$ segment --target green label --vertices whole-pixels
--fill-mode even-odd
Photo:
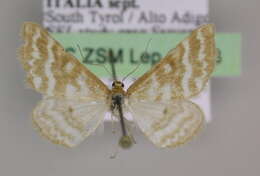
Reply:
[[[139,77],[152,67],[156,63],[167,54],[170,49],[175,48],[175,46],[187,36],[187,34],[180,34],[174,33],[168,34],[134,34],[112,33],[88,33],[90,34],[82,33],[72,33],[68,34],[54,34],[54,37],[63,45],[66,50],[74,55],[95,74],[100,77],[111,77],[103,66],[110,70],[108,51],[111,50],[116,63],[115,65],[118,77],[123,77],[139,65],[138,69],[130,76],[135,77]],[[217,59],[217,66],[214,73],[214,76],[240,76],[240,56],[241,38],[240,34],[234,33],[218,33],[216,36],[216,45],[219,50],[219,56]],[[77,45],[80,46],[83,56],[81,56]]]

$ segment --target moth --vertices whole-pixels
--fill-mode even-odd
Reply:
[[[207,83],[214,69],[216,53],[214,37],[214,25],[210,24],[203,25],[194,31],[173,49],[169,51],[167,55],[137,80],[125,91],[123,82],[116,80],[112,83],[112,89],[110,89],[98,78],[72,55],[64,50],[64,48],[44,29],[39,25],[27,21],[23,26],[21,33],[24,43],[20,50],[19,57],[24,69],[27,73],[27,83],[35,90],[43,95],[42,99],[35,108],[32,113],[32,120],[34,125],[42,135],[54,143],[70,147],[75,147],[96,130],[99,125],[103,123],[105,114],[109,111],[118,118],[121,124],[123,132],[119,143],[121,147],[128,148],[133,144],[133,140],[130,136],[128,130],[124,127],[124,123],[123,111],[128,111],[132,114],[133,120],[135,123],[149,140],[158,147],[162,148],[169,147],[175,147],[188,141],[200,130],[204,122],[204,115],[199,106],[189,100],[191,98],[198,95],[203,89]]]

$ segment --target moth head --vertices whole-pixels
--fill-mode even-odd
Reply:
[[[112,88],[124,88],[124,84],[120,81],[114,81],[112,84]]]

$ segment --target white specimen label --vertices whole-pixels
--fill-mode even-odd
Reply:
[[[43,0],[43,12],[44,16],[43,21],[44,26],[53,32],[140,32],[149,33],[178,32],[187,32],[208,21],[208,0],[150,0]]]

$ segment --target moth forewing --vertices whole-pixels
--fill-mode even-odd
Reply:
[[[206,84],[210,76],[214,69],[215,63],[216,52],[214,34],[214,25],[210,24],[202,26],[195,30],[185,39],[177,45],[177,47],[169,51],[167,55],[159,62],[153,66],[150,70],[143,75],[128,88],[127,92],[127,96],[131,96],[132,98],[149,100],[154,101],[168,101],[172,99],[181,98],[186,98],[188,99],[198,94],[202,91]]]
[[[73,99],[89,98],[96,99],[103,99],[108,96],[110,91],[106,85],[91,72],[73,56],[65,51],[63,47],[54,39],[51,36],[48,32],[39,25],[29,22],[25,22],[22,28],[22,35],[25,42],[21,48],[19,57],[24,67],[24,69],[27,73],[27,81],[30,86],[35,90],[43,94],[43,95]]]

